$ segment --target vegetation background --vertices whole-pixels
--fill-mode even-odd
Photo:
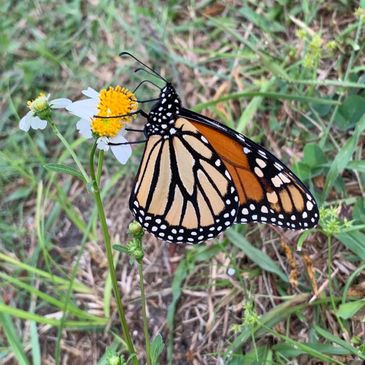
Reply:
[[[365,358],[364,292],[365,246],[364,162],[365,96],[364,35],[365,3],[356,1],[208,1],[42,1],[20,1],[2,0],[0,12],[1,79],[0,170],[1,207],[0,216],[0,362],[4,364],[107,364],[109,356],[124,349],[106,268],[106,259],[97,224],[91,196],[76,178],[47,170],[44,165],[51,162],[72,164],[70,157],[49,130],[26,133],[18,130],[19,118],[27,112],[26,101],[43,91],[57,97],[81,98],[81,90],[90,86],[97,89],[119,84],[133,89],[145,75],[132,73],[136,66],[131,60],[118,58],[119,51],[130,51],[174,82],[186,106],[223,122],[262,144],[291,166],[313,192],[322,208],[322,219],[319,228],[305,233],[286,231],[263,225],[237,225],[216,240],[197,247],[176,247],[145,235],[145,275],[151,334],[161,333],[166,345],[159,364],[193,364],[362,364]],[[102,178],[103,192],[113,242],[126,243],[128,224],[132,218],[128,208],[128,198],[143,147],[137,147],[126,166],[120,166],[109,154]],[[138,276],[135,264],[117,252],[118,277],[135,343],[143,359],[143,337]],[[57,124],[86,166],[90,143],[78,137],[74,118],[61,112]],[[73,268],[76,274],[66,318],[62,316]],[[155,97],[156,90],[145,87],[138,97]],[[142,127],[143,119],[134,123]]]

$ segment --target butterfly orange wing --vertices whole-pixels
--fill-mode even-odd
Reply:
[[[212,120],[189,111],[190,121],[209,142],[223,162],[230,174],[239,196],[240,205],[236,220],[237,223],[259,222],[272,224],[292,229],[307,229],[317,225],[319,217],[318,207],[312,195],[300,180],[279,160],[269,152],[246,137]]]

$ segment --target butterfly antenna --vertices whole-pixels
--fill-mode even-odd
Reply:
[[[154,70],[150,67],[148,66],[133,55],[131,53],[127,52],[122,52],[118,55],[121,57],[125,55],[127,55],[131,57],[135,60],[140,64],[145,67],[149,70],[156,76],[158,77],[165,82],[168,83],[166,79],[164,78]]]
[[[157,88],[161,90],[161,89],[158,85],[153,82],[149,80],[144,80],[142,81],[141,81],[133,91],[133,93],[135,93],[139,87],[145,83],[149,83],[156,87]],[[140,69],[143,70],[145,69]]]

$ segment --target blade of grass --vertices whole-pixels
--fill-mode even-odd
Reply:
[[[0,271],[0,277],[8,283],[10,283],[20,288],[41,299],[62,310],[63,310],[64,303],[61,301],[37,289],[33,286],[23,282],[17,278],[10,276]],[[85,319],[96,320],[96,321],[103,318],[92,315],[82,310],[70,303],[68,307],[68,311],[72,314],[78,317]]]
[[[262,269],[265,271],[270,272],[276,275],[285,282],[288,282],[288,278],[286,274],[282,271],[272,259],[262,251],[253,246],[240,234],[231,229],[226,234],[229,239],[234,245],[240,249],[254,262]]]
[[[52,282],[53,284],[60,285],[65,288],[70,282],[67,280],[51,274],[40,269],[35,268],[20,261],[4,254],[0,252],[0,259],[15,266],[20,269],[26,270],[27,272],[36,274]],[[81,293],[92,293],[93,291],[92,289],[77,281],[76,281],[74,286],[74,290]]]
[[[243,132],[247,125],[252,119],[257,111],[257,110],[261,105],[264,97],[258,96],[252,99],[244,110],[237,124],[237,131],[239,132]],[[261,92],[265,92],[272,87],[273,84],[275,80],[273,78],[272,80],[264,81],[261,86],[260,91]]]
[[[38,323],[50,325],[50,326],[57,327],[60,325],[60,320],[46,317],[41,315],[36,314],[9,306],[3,303],[0,303],[0,313],[4,313],[19,318],[31,321],[34,321]],[[101,319],[97,321],[66,321],[65,328],[82,328],[101,327],[106,325],[107,321],[106,319]]]
[[[208,101],[209,102],[200,103],[195,106],[191,109],[197,112],[201,111],[203,109],[222,102],[244,98],[262,97],[262,98],[290,100],[297,101],[305,103],[317,104],[330,105],[337,105],[340,103],[334,100],[322,98],[311,97],[296,95],[280,93],[268,92],[261,92],[240,92],[228,94],[222,97]]]
[[[351,159],[356,148],[361,134],[365,129],[365,116],[363,116],[357,125],[355,129],[354,133],[345,143],[336,156],[332,163],[327,176],[324,188],[324,194],[323,192],[324,199],[327,197],[337,178],[344,170],[347,166]]]
[[[323,353],[312,346],[308,346],[307,344],[294,340],[287,336],[283,335],[276,331],[269,329],[267,331],[276,337],[281,339],[287,343],[298,349],[302,351],[309,356],[323,361],[329,364],[331,364],[346,365],[346,364],[338,360],[324,354]]]
[[[324,338],[342,347],[347,350],[354,355],[357,356],[363,360],[365,360],[365,354],[362,353],[361,350],[355,348],[345,341],[336,336],[317,325],[312,326],[318,334]]]
[[[359,231],[355,231],[357,232],[352,232],[340,233],[334,236],[339,240],[339,241],[358,256],[361,260],[365,260],[365,235]]]
[[[32,364],[35,365],[41,365],[41,354],[39,337],[38,332],[37,325],[34,321],[30,321],[30,339],[32,354]],[[33,314],[34,308],[30,308],[29,312],[30,310]]]
[[[26,355],[23,350],[24,347],[19,337],[17,336],[15,327],[10,316],[4,312],[0,311],[0,323],[2,324],[2,328],[8,341],[10,346],[12,349],[17,360],[19,365],[30,365]],[[0,299],[0,307],[4,304]]]

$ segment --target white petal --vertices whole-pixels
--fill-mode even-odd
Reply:
[[[89,86],[87,90],[83,90],[82,93],[83,94],[86,96],[87,96],[94,99],[98,99],[99,97],[99,93],[97,91],[90,87]]]
[[[59,99],[55,99],[50,102],[51,107],[55,109],[61,108],[65,108],[73,103],[72,102],[70,99],[64,98],[57,98]]]
[[[87,100],[83,100],[74,102],[66,107],[67,110],[72,114],[81,118],[82,119],[90,119],[95,115],[97,114],[97,110],[98,100],[94,99],[85,99]]]
[[[33,118],[33,113],[34,112],[30,111],[23,117],[22,117],[19,123],[19,128],[24,131],[27,132],[29,131],[31,123],[31,118]]]
[[[31,128],[37,130],[37,129],[41,129],[41,130],[45,129],[47,125],[47,121],[45,120],[40,119],[38,116],[35,116],[31,118],[30,123]]]
[[[132,154],[132,150],[130,144],[124,144],[126,145],[111,146],[111,149],[113,153],[116,158],[121,164],[125,164],[131,155]],[[128,143],[128,142],[124,137],[122,134],[124,132],[120,132],[117,136],[111,139],[110,142],[115,143]]]
[[[77,122],[76,127],[77,129],[82,136],[89,139],[90,138],[92,138],[92,132],[90,122],[89,120],[81,119]]]
[[[110,147],[108,143],[109,143],[109,139],[106,137],[99,137],[97,141],[97,148],[104,151],[108,151]]]

